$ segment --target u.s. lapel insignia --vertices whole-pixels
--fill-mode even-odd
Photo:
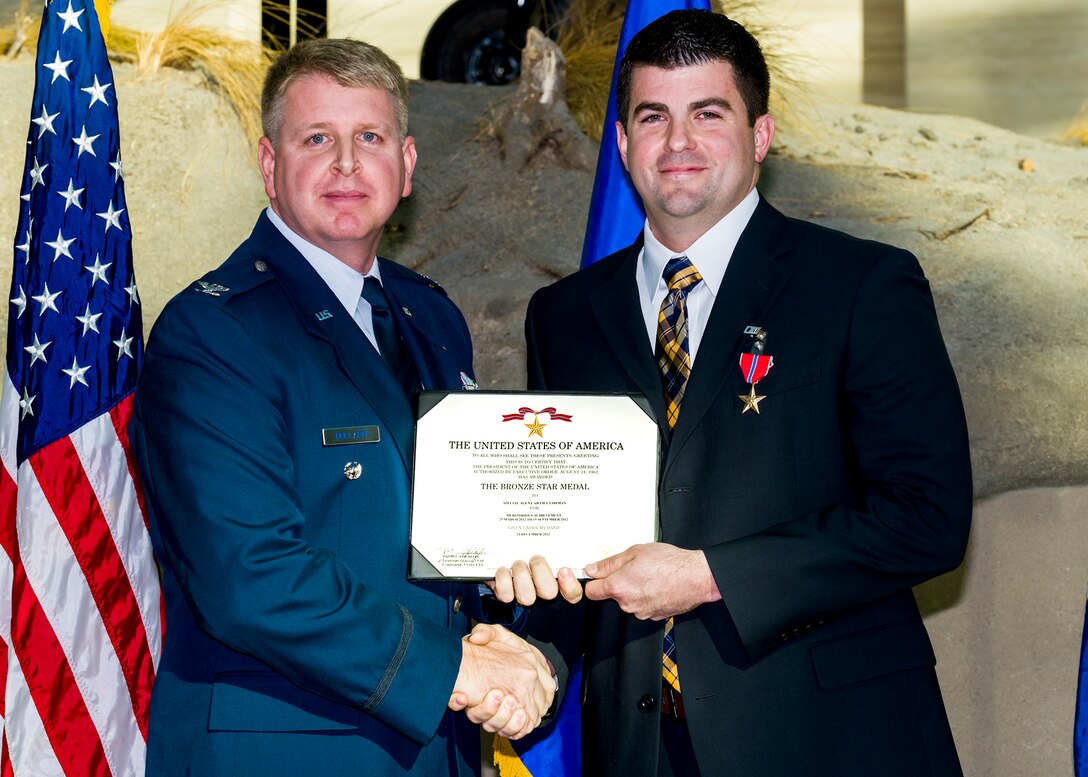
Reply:
[[[479,386],[475,380],[462,371],[460,375],[462,390],[467,390],[472,391],[479,390]]]
[[[756,414],[760,414],[759,403],[767,397],[756,394],[755,385],[768,374],[774,362],[773,357],[764,353],[767,334],[761,327],[749,325],[745,328],[744,334],[752,338],[752,342],[746,351],[740,355],[739,364],[745,382],[750,385],[750,392],[745,395],[738,395],[744,406],[740,414],[753,410]]]
[[[318,321],[325,321],[331,319],[334,315],[326,309],[317,312],[314,314]]]
[[[221,293],[229,291],[229,288],[216,283],[211,283],[204,281],[197,281],[197,285],[201,287],[194,290],[216,297],[221,296]]]

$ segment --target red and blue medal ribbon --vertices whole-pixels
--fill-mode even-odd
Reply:
[[[753,353],[744,353],[740,355],[739,364],[742,374],[746,382],[753,385],[757,383],[766,376],[773,365],[773,357],[768,355]]]

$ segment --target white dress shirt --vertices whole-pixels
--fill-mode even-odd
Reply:
[[[370,304],[361,296],[365,278],[374,278],[381,282],[379,265],[375,258],[367,274],[361,274],[328,252],[314,245],[292,231],[269,205],[266,212],[271,222],[308,262],[327,285],[375,348],[381,353],[374,334]]]
[[[693,243],[685,252],[677,253],[666,247],[656,238],[647,222],[643,228],[644,246],[639,255],[636,276],[640,303],[651,348],[656,349],[659,311],[668,290],[662,275],[668,260],[676,256],[687,256],[702,277],[702,282],[689,289],[686,299],[690,361],[693,366],[701,339],[732,254],[758,203],[758,195],[755,188],[731,211]]]

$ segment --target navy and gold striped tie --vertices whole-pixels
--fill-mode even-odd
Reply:
[[[669,259],[662,274],[669,291],[659,311],[656,354],[663,384],[669,429],[675,428],[691,370],[686,303],[686,296],[703,278],[685,255]],[[666,620],[662,659],[662,675],[666,683],[679,694],[680,685],[675,657],[675,642],[673,632],[674,621],[671,617]]]
[[[686,296],[703,278],[685,255],[668,260],[662,275],[668,287],[668,293],[662,302],[658,318],[658,325],[656,354],[663,384],[669,429],[675,428],[691,368],[686,307]]]

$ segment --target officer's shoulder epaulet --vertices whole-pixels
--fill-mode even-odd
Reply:
[[[448,293],[438,282],[427,276],[412,270],[392,261],[386,260],[382,267],[382,273],[394,273],[406,280],[417,283],[432,289],[444,297],[448,297]]]
[[[239,250],[221,265],[190,284],[183,294],[192,294],[226,301],[232,297],[253,289],[273,279],[273,275],[264,261],[247,252]]]

